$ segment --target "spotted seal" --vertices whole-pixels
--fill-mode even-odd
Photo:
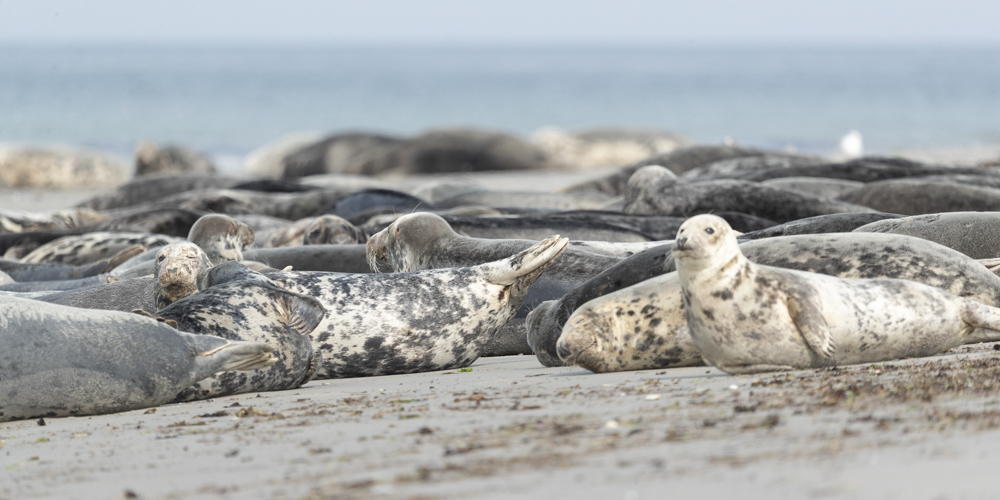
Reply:
[[[83,235],[67,236],[54,240],[39,247],[20,260],[25,263],[59,263],[76,266],[94,263],[100,260],[109,258],[121,251],[136,245],[141,245],[147,248],[161,247],[183,239],[169,236],[140,233],[95,232]]]
[[[693,342],[707,362],[728,373],[741,374],[875,362],[900,358],[929,356],[963,344],[1000,340],[1000,309],[950,294],[938,288],[900,279],[852,280],[755,264],[741,253],[734,234],[723,219],[703,214],[682,225],[672,250],[677,263],[686,317]]]
[[[671,276],[676,266],[671,254],[662,254],[657,267],[655,249],[628,259],[555,301],[540,304],[527,320],[529,342],[543,364],[555,367],[563,363],[558,358],[570,359],[578,355],[574,362],[594,371],[605,371],[682,366],[691,344],[682,344],[688,333],[681,306],[679,282]],[[980,263],[944,246],[912,237],[893,235],[847,233],[776,237],[740,243],[741,250],[751,262],[845,278],[892,278],[905,279],[944,289],[950,293],[993,306],[1000,306],[1000,280]]]
[[[318,298],[326,308],[326,317],[312,334],[314,345],[323,351],[323,361],[316,378],[331,378],[395,374],[448,369],[467,366],[477,359],[499,331],[514,315],[531,286],[566,248],[568,239],[551,237],[511,257],[477,266],[403,273],[333,276],[317,273],[273,272],[267,276],[285,289]]]
[[[281,390],[297,388],[311,379],[320,363],[321,354],[314,348],[309,334],[319,325],[325,314],[324,306],[315,298],[290,292],[261,280],[229,280],[186,297],[157,312],[155,316],[176,322],[177,328],[186,332],[216,336],[235,341],[239,340],[263,343],[275,348],[272,354],[278,361],[267,367],[252,371],[228,372],[204,379],[181,392],[175,401],[187,401],[252,392]],[[226,262],[209,271],[209,277],[214,272],[227,273],[220,266],[243,266],[235,262]]]
[[[690,215],[715,211],[736,211],[782,223],[813,216],[849,212],[869,212],[876,211],[870,208],[841,201],[826,200],[776,188],[754,182],[735,180],[719,180],[683,183],[669,170],[658,166],[648,166],[638,170],[626,186],[624,212],[628,214],[651,214],[671,216]]]
[[[42,417],[78,416],[119,412],[145,408],[170,402],[182,391],[196,382],[221,371],[258,369],[275,362],[271,347],[263,343],[236,342],[212,336],[184,333],[155,320],[124,312],[88,310],[10,297],[0,297],[0,421]]]

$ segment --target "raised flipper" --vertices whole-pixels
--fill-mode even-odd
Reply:
[[[478,266],[486,280],[494,284],[508,286],[513,284],[523,277],[539,269],[539,273],[550,266],[552,261],[566,249],[569,239],[556,236],[552,236],[535,245],[507,259]]]

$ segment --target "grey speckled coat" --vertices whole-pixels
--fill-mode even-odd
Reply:
[[[722,219],[708,214],[691,219],[682,226],[673,249],[678,268],[687,320],[692,339],[707,362],[727,372],[740,374],[874,362],[900,358],[929,356],[962,344],[1000,340],[1000,309],[952,295],[940,289],[904,280],[851,280],[754,264],[742,256],[734,234]]]
[[[312,334],[314,344],[323,351],[323,363],[316,378],[327,378],[394,374],[450,369],[467,366],[477,359],[499,330],[511,319],[533,283],[566,248],[567,239],[551,237],[509,258],[472,267],[374,275],[332,276],[314,273],[272,273],[267,276],[286,289],[318,298],[326,308],[326,318]]]
[[[179,300],[156,313],[158,317],[176,321],[179,329],[188,332],[215,336],[227,339],[265,343],[275,349],[273,355],[277,360],[272,366],[251,371],[227,372],[205,379],[184,390],[177,398],[178,402],[252,392],[271,391],[297,388],[312,378],[321,359],[318,353],[314,356],[314,349],[309,335],[320,323],[325,313],[323,306],[317,299],[293,293],[269,284],[255,281],[237,280],[214,286]]]

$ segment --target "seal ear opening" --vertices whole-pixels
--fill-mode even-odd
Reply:
[[[276,289],[275,291],[280,294],[278,302],[279,309],[286,319],[287,324],[303,335],[308,335],[318,326],[325,316],[325,309],[319,300],[313,297]]]

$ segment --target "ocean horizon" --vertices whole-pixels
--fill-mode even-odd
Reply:
[[[648,128],[670,131],[704,143],[719,143],[727,137],[746,145],[820,153],[836,150],[840,137],[852,130],[861,131],[868,152],[1000,145],[1000,46],[919,47],[641,46],[592,47],[570,46],[422,46],[88,45],[84,46],[0,44],[0,143],[73,145],[128,155],[143,140],[181,144],[219,156],[240,156],[281,136],[302,131],[330,134],[347,131],[368,131],[409,136],[433,128],[466,126],[496,130],[527,137],[546,126],[572,130],[606,127]]]

